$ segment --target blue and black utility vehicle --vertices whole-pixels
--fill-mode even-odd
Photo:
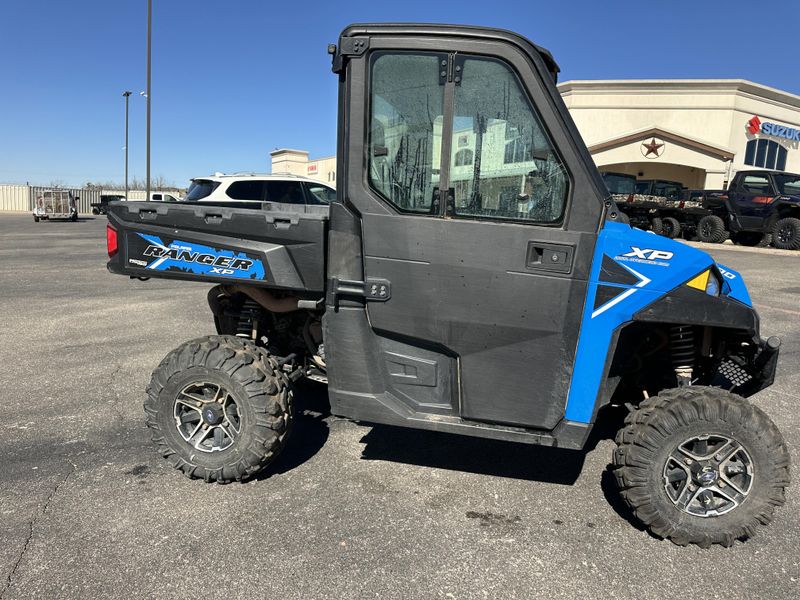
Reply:
[[[718,228],[723,225],[729,230],[731,239],[736,243],[748,246],[766,246],[771,242],[778,249],[800,250],[800,174],[763,170],[738,171],[726,191],[708,194],[708,206],[719,220]]]
[[[611,404],[630,409],[617,434],[612,470],[624,500],[649,531],[680,544],[729,545],[770,521],[789,481],[789,456],[779,431],[762,410],[746,399],[774,382],[780,340],[761,336],[758,316],[740,274],[695,248],[624,225],[555,86],[558,68],[550,53],[513,33],[474,26],[351,25],[329,49],[339,84],[337,196],[327,211],[280,211],[201,203],[119,202],[108,205],[108,270],[138,278],[159,277],[216,283],[207,294],[217,334],[186,342],[168,354],[152,375],[145,402],[146,422],[161,453],[187,476],[218,482],[244,481],[268,466],[288,442],[292,423],[293,383],[305,377],[325,381],[332,413],[352,420],[571,449],[583,450],[601,410]]]

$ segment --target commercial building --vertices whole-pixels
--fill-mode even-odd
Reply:
[[[595,162],[601,171],[628,173],[643,179],[663,179],[680,182],[690,189],[718,189],[724,187],[736,171],[749,168],[763,168],[800,172],[800,96],[745,80],[598,80],[594,81],[569,81],[559,84],[558,88]],[[307,151],[282,149],[271,153],[273,172],[288,172],[306,176],[335,185],[336,177],[335,157],[309,159]],[[472,131],[454,131],[454,147],[460,150],[454,154],[453,175],[470,165],[475,141]],[[496,158],[500,166],[515,149],[506,147]],[[509,144],[518,143],[509,135]]]

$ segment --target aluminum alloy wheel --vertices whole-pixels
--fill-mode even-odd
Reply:
[[[225,450],[235,442],[241,430],[241,420],[239,408],[233,396],[221,385],[208,382],[195,382],[184,387],[175,398],[173,411],[176,427],[182,438],[196,449],[207,453]]]
[[[753,461],[745,448],[733,438],[712,434],[692,437],[677,446],[670,454],[664,466],[663,475],[664,488],[672,503],[686,513],[700,517],[713,517],[722,515],[734,509],[744,501],[752,488],[754,474]]]
[[[782,243],[787,244],[793,239],[794,231],[791,225],[787,224],[780,228],[776,233],[776,237],[778,241]]]

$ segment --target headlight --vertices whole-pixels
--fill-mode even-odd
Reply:
[[[718,279],[711,269],[707,269],[695,277],[688,281],[685,285],[701,291],[704,291],[708,294],[714,296],[719,296],[721,287]]]
[[[719,296],[720,292],[721,286],[719,281],[714,273],[709,273],[708,281],[706,287],[706,293],[713,296]]]

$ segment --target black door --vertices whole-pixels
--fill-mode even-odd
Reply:
[[[369,37],[370,51],[349,63],[349,99],[343,119],[366,127],[348,127],[345,206],[359,216],[364,278],[390,282],[390,300],[366,303],[366,314],[373,337],[389,340],[386,391],[397,389],[404,375],[410,383],[426,367],[450,370],[447,386],[438,375],[427,378],[439,393],[408,386],[401,389],[415,411],[448,404],[454,414],[466,419],[550,429],[562,418],[574,360],[589,270],[602,207],[596,173],[587,168],[573,129],[541,58],[500,40],[476,43],[462,36],[435,38],[422,35],[401,37],[375,35]],[[418,389],[426,403],[415,398]],[[347,387],[341,380],[334,388]]]

